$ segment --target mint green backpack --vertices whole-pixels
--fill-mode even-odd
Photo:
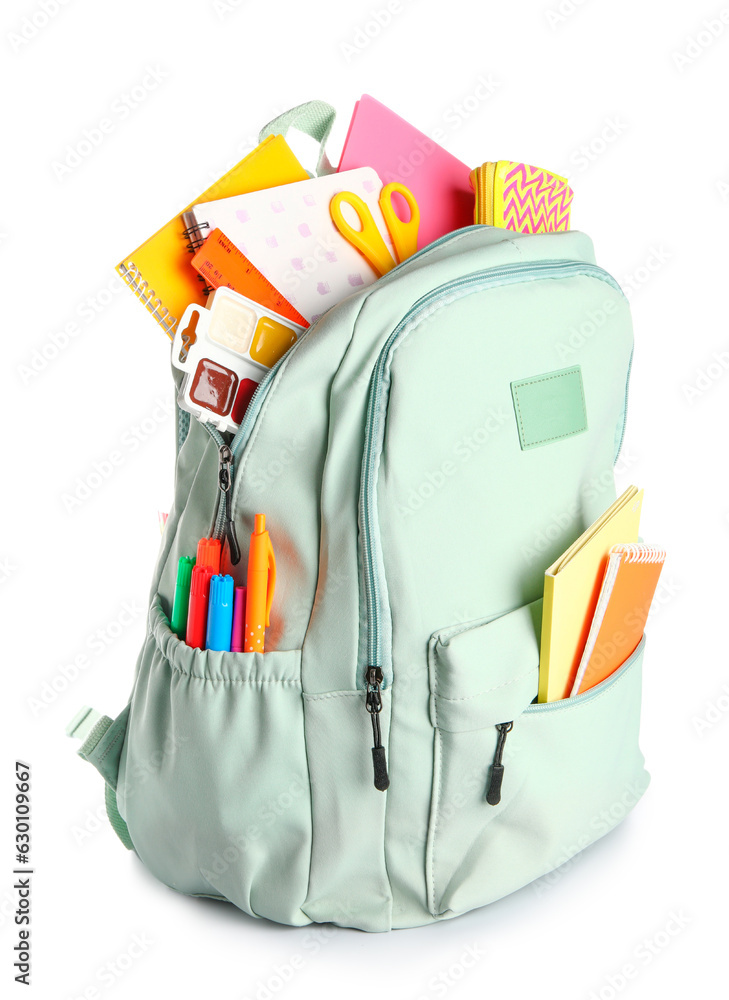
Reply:
[[[623,820],[649,783],[638,744],[643,641],[619,670],[585,695],[546,704],[536,704],[543,571],[615,498],[613,467],[623,438],[632,338],[628,304],[615,280],[595,264],[590,239],[578,232],[531,236],[475,225],[440,239],[325,314],[276,365],[260,386],[233,441],[180,412],[175,493],[151,590],[148,625],[129,704],[114,721],[85,708],[69,728],[105,779],[109,819],[122,840],[162,882],[183,893],[229,900],[248,914],[292,925],[326,922],[373,931],[414,926],[457,915],[500,898],[553,870]],[[244,552],[255,512],[265,512],[277,558],[278,577],[266,654],[195,651],[172,633],[169,623],[179,556],[193,554],[200,536],[236,534]]]

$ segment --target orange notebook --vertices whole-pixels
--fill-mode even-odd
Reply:
[[[653,597],[665,559],[665,550],[641,543],[615,545],[611,549],[596,608],[571,695],[581,694],[610,676],[634,651],[640,642]]]
[[[118,264],[116,270],[172,340],[178,321],[189,303],[205,304],[206,285],[192,267],[190,254],[200,244],[189,236],[181,216],[196,204],[308,179],[309,175],[300,164],[281,135],[271,135],[150,238]]]

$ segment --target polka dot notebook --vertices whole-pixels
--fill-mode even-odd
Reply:
[[[339,233],[331,219],[329,207],[332,196],[341,191],[350,191],[360,196],[370,209],[386,244],[393,254],[392,244],[379,208],[378,201],[382,184],[373,168],[364,167],[193,206],[192,213],[202,236],[218,227],[308,321],[312,322],[334,305],[362,287],[375,282],[377,275],[363,256]]]

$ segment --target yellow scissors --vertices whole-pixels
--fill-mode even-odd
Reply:
[[[377,226],[371,211],[363,199],[353,192],[344,191],[335,194],[330,203],[330,214],[335,225],[344,238],[365,257],[380,277],[396,265]],[[418,203],[410,190],[402,184],[393,181],[382,188],[379,200],[379,205],[394,247],[398,263],[404,260],[417,251],[417,240],[420,216]],[[396,213],[392,203],[392,196],[396,191],[406,200],[410,213],[409,221],[403,221]],[[361,229],[355,229],[345,220],[341,208],[342,204],[348,204],[356,213]]]

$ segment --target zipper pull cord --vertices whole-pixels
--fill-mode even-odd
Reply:
[[[220,448],[219,486],[224,515],[224,532],[229,544],[231,564],[235,565],[240,561],[241,555],[230,510],[229,493],[232,482],[231,472],[233,459],[232,452],[228,445],[224,444]]]
[[[492,766],[490,781],[486,797],[486,801],[491,805],[498,805],[501,799],[501,790],[504,772],[504,767],[501,762],[507,735],[513,729],[513,722],[508,722],[495,725],[499,734]]]
[[[374,745],[372,749],[375,788],[381,791],[386,791],[390,783],[387,769],[386,754],[385,748],[382,744],[381,736],[380,713],[382,708],[381,689],[383,673],[380,667],[368,667],[366,671],[366,683],[367,687],[366,700],[366,707],[371,717],[373,731]]]

